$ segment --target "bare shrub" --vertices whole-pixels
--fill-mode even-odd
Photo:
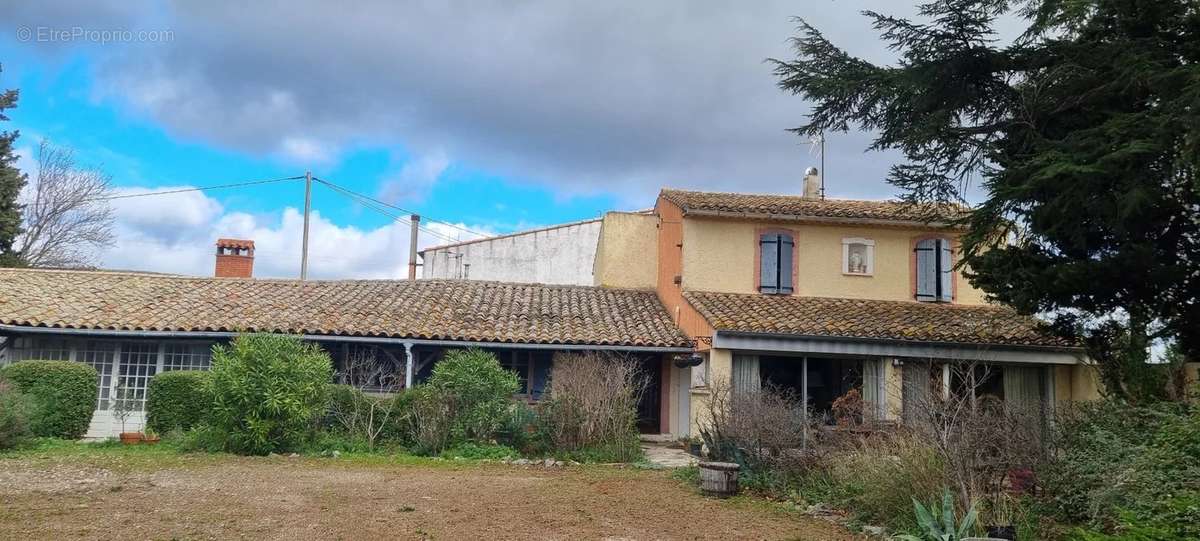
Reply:
[[[792,391],[768,386],[758,391],[748,392],[735,390],[726,379],[711,383],[705,419],[701,422],[700,432],[711,457],[717,460],[736,462],[755,469],[781,468],[792,471],[806,467],[813,455],[819,433],[812,425],[806,426],[805,410],[799,398]]]
[[[330,415],[347,433],[362,438],[367,444],[369,450],[373,451],[380,437],[394,421],[393,417],[397,410],[393,396],[404,388],[404,378],[398,374],[393,363],[380,361],[372,349],[359,348],[352,351],[337,376],[340,381],[348,382],[349,386],[335,391],[330,404]],[[360,389],[368,384],[374,396]]]
[[[961,507],[966,508],[976,501],[983,500],[999,502],[1012,485],[1011,475],[1016,472],[1031,470],[1043,462],[1045,457],[1043,407],[1041,403],[1023,403],[1014,400],[1002,401],[989,397],[978,397],[979,382],[989,377],[989,366],[972,363],[951,366],[952,379],[968,382],[960,389],[939,389],[913,404],[915,408],[906,423],[906,430],[936,451],[946,468],[946,482],[955,488]]]
[[[647,384],[647,379],[637,359],[612,353],[587,352],[581,353],[561,354],[555,357],[550,377],[549,398],[543,405],[542,416],[543,429],[554,448],[563,451],[576,451],[588,448],[605,447],[617,458],[633,458],[640,453],[637,437],[637,406]]]

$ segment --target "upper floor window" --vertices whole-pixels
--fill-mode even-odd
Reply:
[[[926,302],[951,302],[953,298],[953,276],[952,272],[953,260],[951,243],[949,239],[941,238],[923,239],[917,243],[915,249],[915,300]]]
[[[791,294],[793,290],[793,258],[794,242],[791,234],[773,232],[760,234],[760,259],[759,292],[767,294]]]
[[[874,240],[862,238],[845,238],[841,241],[843,246],[842,263],[842,274],[852,275],[871,276],[874,272]]]

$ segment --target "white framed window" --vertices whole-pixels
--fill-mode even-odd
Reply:
[[[842,260],[842,273],[847,275],[870,276],[874,275],[874,254],[875,240],[863,238],[842,238],[843,249]]]
[[[163,371],[182,370],[206,370],[210,369],[212,343],[183,343],[167,342],[165,345]]]

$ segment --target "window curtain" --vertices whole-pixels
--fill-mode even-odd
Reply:
[[[732,362],[732,389],[736,392],[756,392],[761,390],[761,382],[758,356],[752,355],[734,355]]]
[[[1042,401],[1043,390],[1042,375],[1043,369],[1039,367],[1011,366],[1003,366],[1003,382],[1005,402],[1017,405],[1025,405],[1038,404]]]
[[[919,413],[922,408],[930,407],[932,368],[931,363],[924,361],[909,361],[902,366],[902,393],[904,422],[911,423],[920,419]]]
[[[862,393],[864,404],[864,421],[881,419],[884,405],[884,395],[883,388],[884,380],[882,360],[878,359],[868,359],[862,361],[863,384]]]

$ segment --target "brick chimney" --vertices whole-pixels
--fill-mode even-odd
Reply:
[[[254,242],[250,240],[220,238],[216,243],[216,259],[214,276],[218,277],[251,278],[254,258]]]

